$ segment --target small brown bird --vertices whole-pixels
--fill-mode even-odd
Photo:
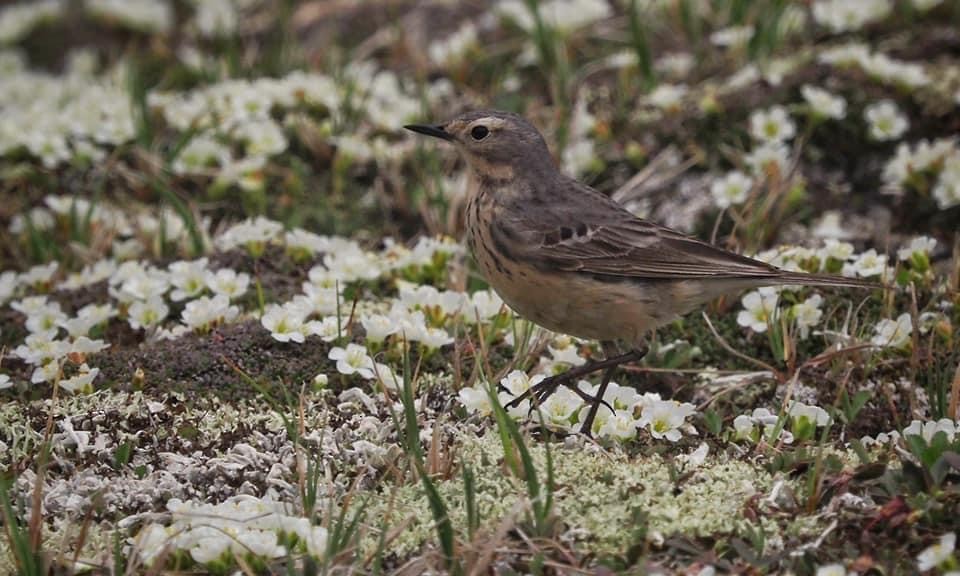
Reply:
[[[484,109],[465,113],[441,125],[405,125],[406,129],[452,142],[470,166],[466,214],[467,241],[484,277],[506,303],[520,315],[549,330],[601,341],[606,358],[546,379],[510,404],[518,404],[532,393],[541,403],[562,383],[593,403],[581,430],[588,434],[607,386],[618,364],[641,359],[646,354],[645,335],[715,297],[749,288],[784,284],[878,288],[871,282],[846,277],[792,272],[737,254],[635,216],[609,197],[560,173],[538,129],[516,114]],[[587,396],[575,385],[580,377],[605,368],[596,398]],[[617,341],[628,343],[632,351],[620,355]]]

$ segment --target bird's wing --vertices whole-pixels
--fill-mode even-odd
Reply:
[[[548,218],[535,219],[542,224],[531,225],[530,219],[518,220],[503,218],[494,224],[494,234],[503,236],[504,244],[518,247],[524,259],[550,269],[607,276],[660,279],[771,278],[784,273],[776,267],[720,248],[634,216],[610,199],[585,186],[571,182],[581,195],[560,213],[555,212]]]

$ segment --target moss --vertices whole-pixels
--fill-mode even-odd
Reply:
[[[555,470],[555,515],[562,521],[565,532],[583,548],[577,552],[604,555],[620,554],[631,545],[637,518],[646,518],[648,538],[655,540],[675,534],[698,537],[739,533],[743,528],[738,520],[746,503],[752,498],[769,490],[773,479],[766,471],[748,462],[730,459],[723,455],[709,458],[704,465],[678,481],[672,480],[669,461],[657,455],[628,458],[624,455],[590,451],[582,447],[567,449],[552,447]],[[502,465],[503,452],[497,435],[489,434],[480,438],[460,436],[456,449],[462,465],[468,465],[476,472],[477,500],[484,528],[492,532],[507,517],[519,524],[524,521],[526,489],[522,481],[506,473]],[[416,484],[386,489],[374,503],[368,517],[384,518],[392,506],[392,525],[410,521],[401,535],[391,544],[390,551],[402,557],[410,554],[435,538],[429,506],[420,486]],[[438,489],[447,504],[454,528],[463,532],[466,523],[462,482],[457,478],[438,481]],[[545,446],[537,443],[530,448],[543,478]],[[764,529],[777,534],[779,528],[773,523]],[[365,546],[372,547],[376,542],[371,540]]]

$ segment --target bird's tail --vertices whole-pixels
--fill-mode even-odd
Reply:
[[[846,287],[868,289],[890,289],[891,287],[877,282],[856,278],[827,274],[814,274],[798,272],[790,272],[786,271],[777,277],[778,283],[790,285],[825,286]]]

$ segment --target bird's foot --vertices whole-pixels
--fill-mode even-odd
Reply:
[[[604,406],[613,411],[615,410],[608,402],[596,396],[591,395],[580,388],[567,374],[563,373],[542,380],[514,399],[505,406],[507,410],[518,407],[526,400],[533,398],[527,414],[533,413],[535,408],[543,404],[548,398],[554,394],[561,385],[566,387],[576,394],[588,405],[598,404]]]

